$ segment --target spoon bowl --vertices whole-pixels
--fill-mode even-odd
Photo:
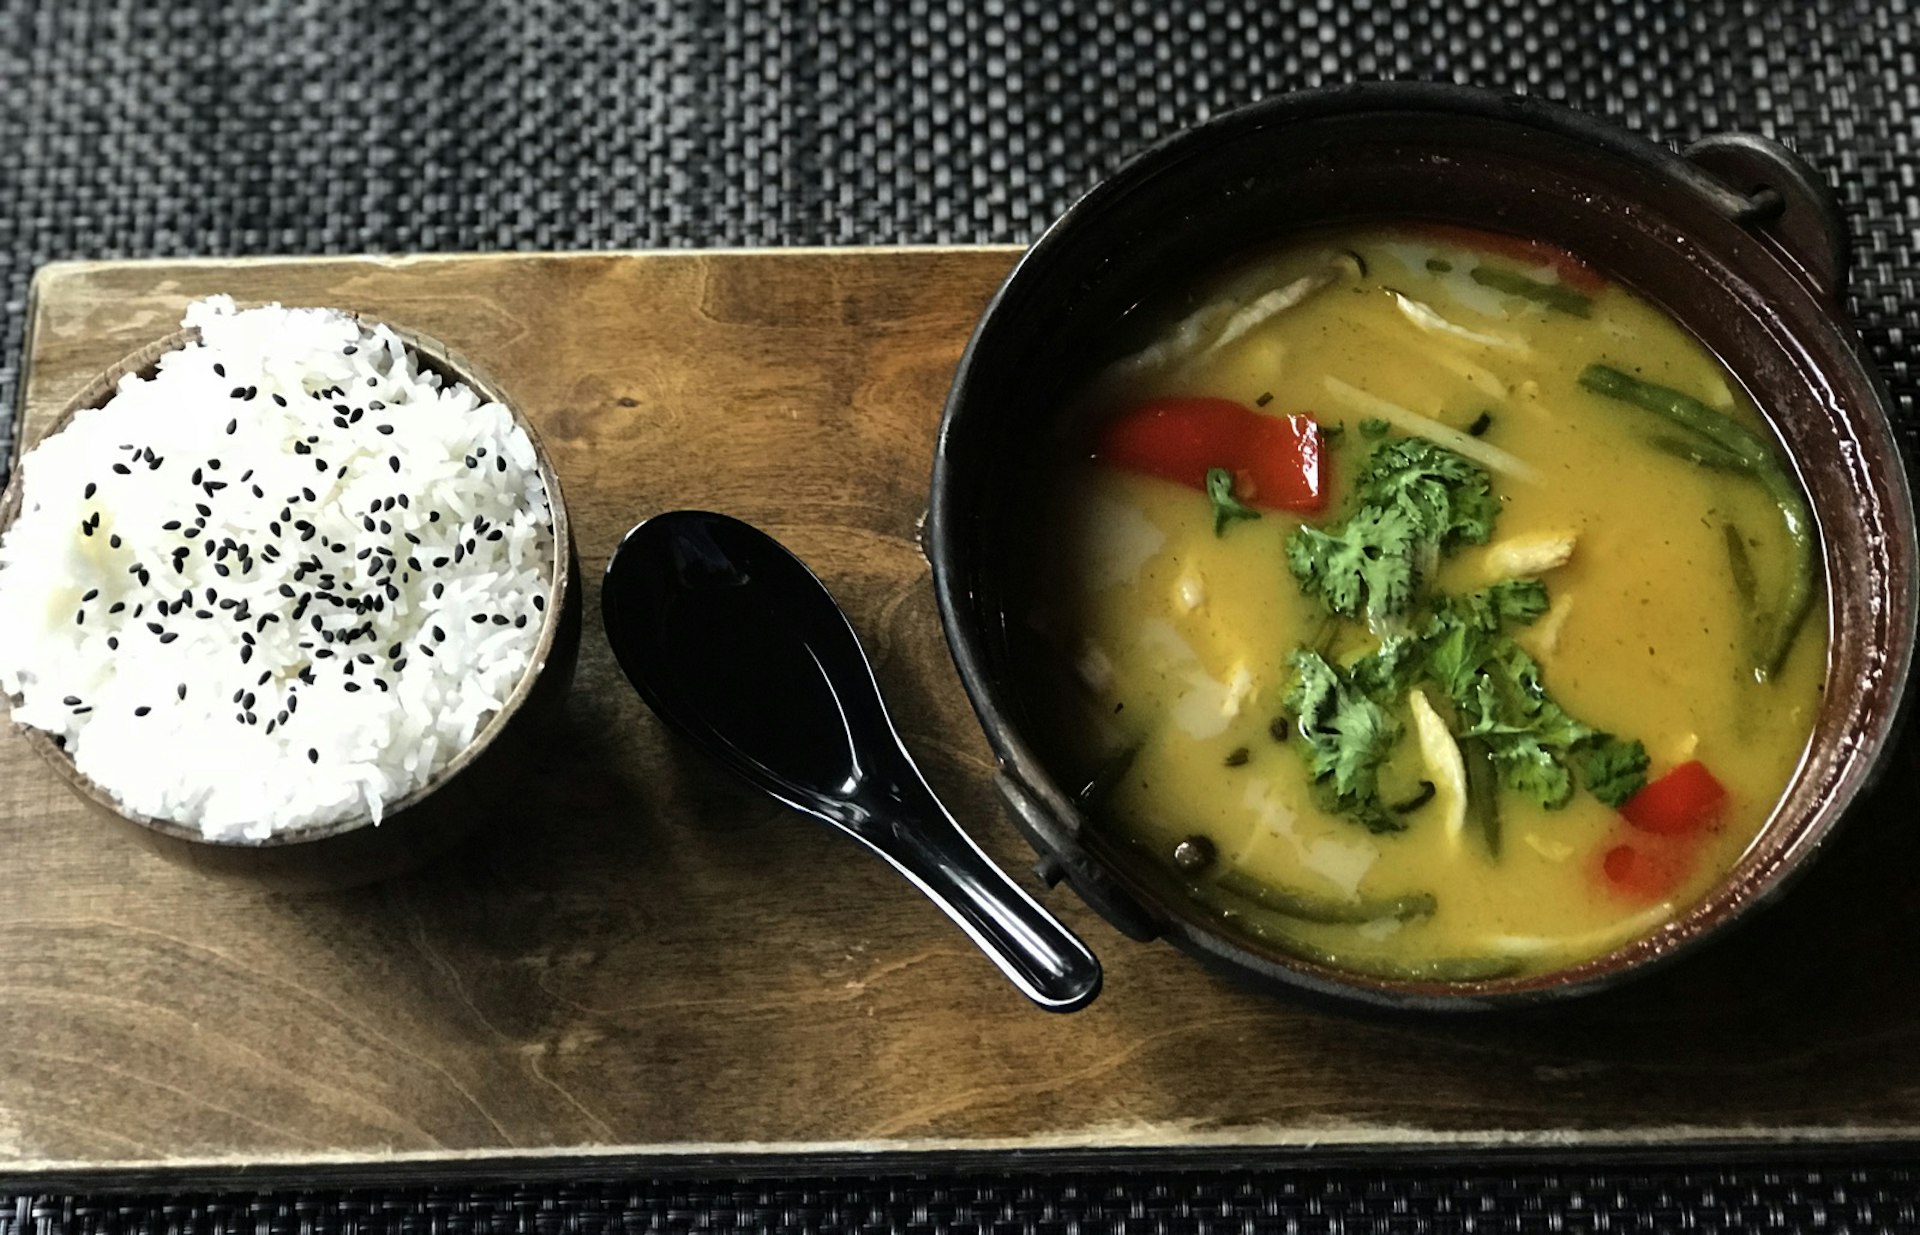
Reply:
[[[899,739],[855,632],[825,587],[802,562],[765,533],[727,515],[679,510],[647,519],[628,533],[608,564],[602,614],[616,659],[645,702],[673,729],[769,796],[840,828],[897,869],[960,926],[1022,992],[1046,1010],[1072,1012],[1098,994],[1102,970],[1086,947],[987,858],[940,804]]]

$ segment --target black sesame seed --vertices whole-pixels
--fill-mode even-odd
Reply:
[[[272,398],[276,405],[283,408],[287,406],[287,402],[284,397],[278,394],[274,394]]]
[[[491,620],[496,625],[504,626],[508,624],[510,620],[505,614],[493,614]]]
[[[159,637],[159,642],[164,645],[172,642],[178,637],[175,632],[169,631]]]
[[[109,540],[110,547],[114,549],[122,548],[123,542],[119,534],[115,533],[110,535]]]
[[[82,700],[79,696],[69,695],[63,698],[63,705],[70,707],[76,707],[80,705]]]
[[[130,475],[131,471],[130,467],[123,463],[114,463],[111,470],[115,473],[121,475]]]
[[[183,682],[177,686],[176,694],[178,699],[184,701],[187,694],[187,685]]]
[[[202,503],[195,503],[195,511],[203,518],[211,518],[211,507]]]
[[[401,465],[397,455],[389,456],[389,462],[390,470],[397,473],[401,470]]]
[[[89,704],[88,706],[78,707],[73,709],[72,714],[77,715],[83,715],[91,713],[93,709]]]
[[[227,424],[225,432],[229,435],[235,434],[237,430],[237,418],[235,419],[230,419]]]
[[[97,598],[99,594],[99,588],[93,588],[85,592],[81,598],[82,602],[89,602]]]
[[[126,607],[125,602],[116,601],[109,609],[109,614],[117,614],[125,610]]]
[[[358,683],[351,681],[344,682],[344,688],[347,692],[356,693],[361,689]]]
[[[222,377],[226,376],[226,371],[223,364],[216,362],[213,366],[213,370],[216,375]]]
[[[471,469],[477,467],[477,459],[470,454],[464,457],[465,466]]]
[[[319,756],[317,749],[310,747],[307,753],[310,763],[318,764]]]
[[[180,529],[182,525],[181,521],[177,520],[170,520],[162,525],[162,530],[169,531],[175,531]]]
[[[85,487],[83,493],[83,499],[89,499],[93,497],[97,490],[97,485],[93,482],[88,482]]]
[[[229,398],[242,399],[246,397],[248,388],[243,386],[236,386],[229,391]]]
[[[150,714],[151,710],[149,706],[142,705],[134,709],[133,713],[135,717],[144,717]]]
[[[429,522],[438,523],[441,518],[439,510],[429,511]]]
[[[164,627],[159,623],[150,621],[145,624],[150,632],[156,635],[164,634]]]
[[[541,594],[535,594],[532,599],[536,610],[544,611],[546,604],[545,596]]]

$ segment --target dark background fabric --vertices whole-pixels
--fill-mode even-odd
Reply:
[[[1889,381],[1908,443],[1915,441],[1916,187],[1916,19],[1910,3],[1519,3],[1514,0],[908,0],[866,3],[322,0],[0,0],[0,471],[7,463],[29,277],[48,260],[105,257],[1027,241],[1094,180],[1150,141],[1239,104],[1280,91],[1361,78],[1416,78],[1484,85],[1560,100],[1674,144],[1730,127],[1789,141],[1839,190],[1857,246],[1852,303],[1873,359]],[[1690,1167],[1678,1150],[1661,1170],[1548,1169],[1487,1173],[1384,1163],[1372,1170],[694,1182],[166,1197],[0,1196],[0,1234],[660,1230],[1013,1232],[1154,1231],[1914,1229],[1917,1187],[1903,1164]]]

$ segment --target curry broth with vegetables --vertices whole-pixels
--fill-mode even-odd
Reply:
[[[1500,235],[1412,227],[1325,237],[1249,262],[1147,348],[1113,364],[1075,411],[1065,478],[1037,560],[1034,623],[1073,672],[1055,705],[1087,772],[1086,804],[1106,839],[1269,948],[1359,973],[1462,980],[1562,968],[1652,930],[1702,894],[1754,839],[1803,756],[1820,694],[1826,634],[1815,583],[1818,560],[1804,499],[1755,410],[1701,345],[1660,312],[1558,251]]]

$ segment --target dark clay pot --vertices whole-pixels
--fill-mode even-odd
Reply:
[[[1398,1008],[1442,1010],[1523,1005],[1593,991],[1701,943],[1775,896],[1818,848],[1885,759],[1899,717],[1916,628],[1915,511],[1880,381],[1865,362],[1842,308],[1847,252],[1843,220],[1819,176],[1783,147],[1759,137],[1729,134],[1676,153],[1561,107],[1452,86],[1373,84],[1285,96],[1223,116],[1152,149],[1078,201],[1024,256],[984,314],[955,376],[938,442],[926,539],[941,617],[964,683],[999,761],[997,784],[1050,880],[1062,878],[1121,931],[1140,940],[1162,937],[1185,951],[1260,982]],[[1826,690],[1808,756],[1755,845],[1708,895],[1665,928],[1609,955],[1544,975],[1455,984],[1359,978],[1276,954],[1227,932],[1156,873],[1117,859],[1089,827],[1028,689],[1047,655],[1019,618],[1008,565],[1029,528],[1021,522],[1051,419],[1098,367],[1139,345],[1194,275],[1301,228],[1408,219],[1450,222],[1545,240],[1570,249],[1673,315],[1725,363],[1771,420],[1809,493],[1824,543],[1830,643]]]

